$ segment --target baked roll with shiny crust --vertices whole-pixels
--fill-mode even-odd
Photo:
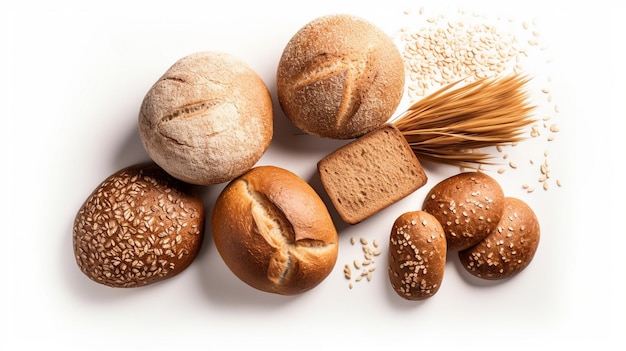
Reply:
[[[219,253],[228,267],[239,279],[258,290],[285,295],[294,295],[310,290],[322,282],[332,270],[336,262],[338,254],[338,235],[326,206],[312,187],[302,179],[290,171],[272,166],[259,166],[230,182],[218,197],[214,207],[211,222],[214,242]]]

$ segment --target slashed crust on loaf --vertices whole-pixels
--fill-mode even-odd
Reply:
[[[214,208],[212,220],[213,237],[218,251],[226,264],[235,275],[250,286],[263,291],[286,295],[298,294],[311,289],[321,283],[332,270],[336,262],[338,251],[338,235],[327,209],[319,196],[306,182],[287,170],[271,166],[260,166],[253,169],[230,183],[219,196]]]
[[[141,106],[138,120],[141,139],[148,154],[154,161],[175,177],[192,184],[207,185],[228,181],[250,169],[266,151],[273,136],[273,108],[270,94],[264,82],[246,63],[229,54],[218,52],[198,52],[182,58],[171,66],[146,94]]]
[[[412,193],[427,182],[427,177],[417,158],[400,131],[391,124],[387,124],[353,141],[328,155],[318,162],[318,169],[322,183],[333,204],[344,221],[350,224],[354,224],[360,222]]]
[[[297,127],[310,134],[337,139],[347,139],[357,137],[379,127],[387,121],[395,111],[403,94],[405,77],[403,62],[399,51],[389,36],[372,24],[358,17],[347,15],[330,15],[315,19],[299,30],[287,44],[280,59],[277,72],[277,90],[279,103],[286,115]]]

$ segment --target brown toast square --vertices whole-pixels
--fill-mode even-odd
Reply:
[[[350,224],[358,223],[414,192],[427,182],[427,177],[420,163],[402,134],[396,127],[389,123],[345,145],[322,159],[318,163],[318,169],[322,183],[334,206],[344,221]]]

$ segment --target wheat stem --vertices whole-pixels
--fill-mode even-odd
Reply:
[[[491,155],[477,150],[487,147],[508,144],[522,141],[523,128],[535,121],[531,114],[536,108],[528,103],[528,95],[524,88],[530,78],[518,75],[513,75],[497,78],[485,78],[457,87],[460,81],[448,85],[411,105],[406,111],[391,121],[404,135],[415,154],[422,159],[467,167],[473,164],[490,164]]]

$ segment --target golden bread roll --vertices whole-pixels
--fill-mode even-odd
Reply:
[[[426,196],[422,209],[431,214],[440,221],[446,235],[448,250],[455,251],[466,249],[476,244],[494,231],[502,215],[504,207],[504,192],[496,180],[482,172],[465,172],[447,178],[435,185]]]
[[[279,103],[288,118],[298,127],[309,134],[336,139],[347,139],[360,136],[386,123],[395,111],[403,95],[405,78],[404,65],[399,51],[389,36],[373,24],[361,18],[349,15],[338,14],[320,17],[308,23],[297,32],[286,45],[279,62],[277,72],[277,90]]]
[[[253,167],[269,147],[273,134],[273,112],[271,96],[264,82],[246,63],[229,54],[218,52],[200,52],[182,58],[169,68],[147,93],[141,105],[139,116],[139,131],[144,147],[151,158],[169,173],[175,177],[189,183],[201,185],[217,184],[231,180]]]
[[[396,219],[391,230],[389,246],[388,273],[389,279],[393,289],[401,297],[407,300],[424,300],[436,294],[440,287],[443,279],[447,252],[445,235],[442,227],[435,217],[424,211],[406,212]]]
[[[332,270],[336,262],[338,253],[338,235],[327,208],[313,188],[301,178],[288,170],[271,166],[259,166],[230,182],[218,197],[213,210],[212,223],[213,238],[217,249],[225,263],[234,274],[245,283],[261,291],[285,295],[294,295],[310,290],[322,282]]]
[[[506,196],[503,216],[497,225],[497,229],[476,245],[458,253],[460,259],[463,266],[468,272],[477,277],[489,280],[497,280],[512,277],[527,267],[533,259],[540,240],[540,227],[538,219],[532,209],[522,200]]]
[[[174,178],[153,163],[148,163],[131,166],[114,173],[103,181],[92,193],[80,208],[75,218],[73,229],[73,247],[76,261],[81,271],[95,282],[112,287],[140,287],[169,278],[181,272],[189,266],[197,255],[202,242],[204,231],[204,207],[200,197],[191,186]]]

